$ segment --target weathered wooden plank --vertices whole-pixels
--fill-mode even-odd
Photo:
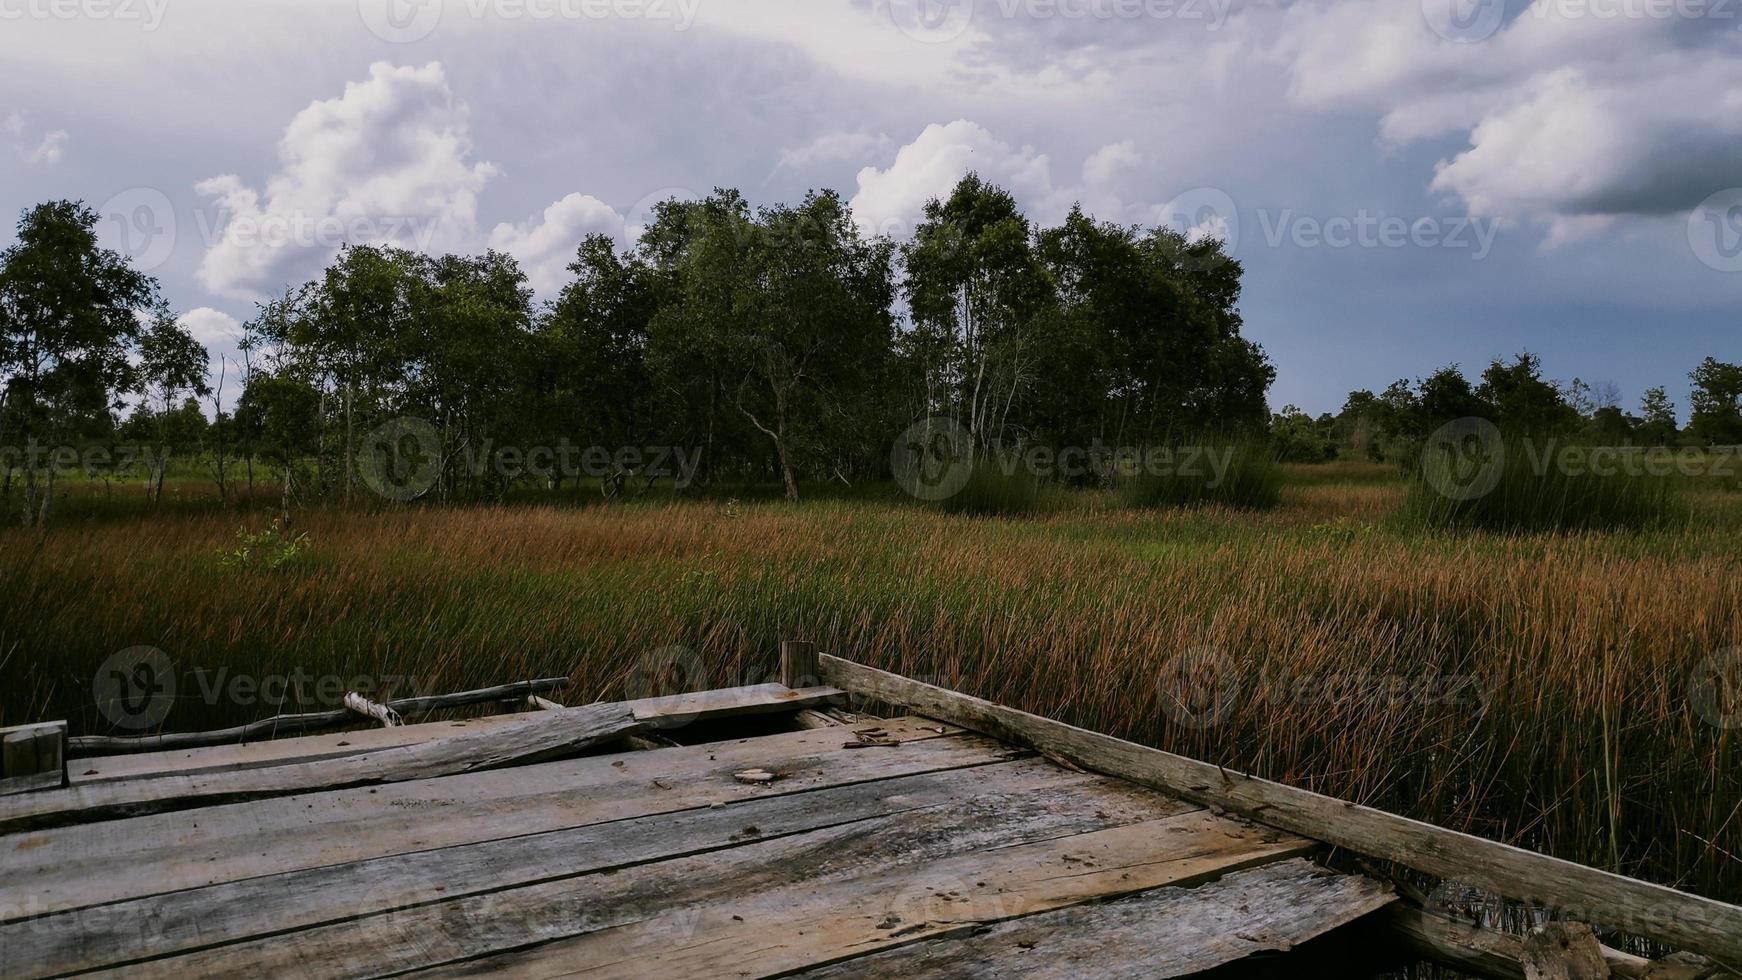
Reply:
[[[992,923],[1163,886],[1195,884],[1306,852],[1316,846],[1299,838],[1238,824],[1200,811],[1176,817],[1003,846],[984,847],[894,867],[867,865],[868,873],[837,879],[803,882],[766,891],[745,889],[704,900],[641,908],[635,921],[434,970],[431,976],[588,977],[770,977],[938,936],[966,934]],[[497,929],[500,919],[479,925]]]
[[[522,720],[523,715],[509,714],[337,733],[284,738],[222,746],[92,757],[75,760],[68,775],[72,785],[158,775],[188,775],[229,771],[362,754],[369,751],[445,738],[466,732],[491,729]]]
[[[1610,972],[1602,956],[1599,944],[1590,926],[1583,923],[1552,922],[1534,927],[1522,942],[1522,960],[1527,980],[1609,980]]]
[[[222,730],[126,737],[110,736],[80,736],[69,740],[69,755],[76,757],[113,755],[230,745],[354,724],[358,718],[347,707],[333,710],[282,715]],[[385,704],[403,718],[417,717],[438,710],[484,703],[518,701],[528,696],[563,689],[568,683],[568,677],[533,680],[464,692],[399,699]]]
[[[1070,980],[1091,976],[1105,980],[1156,980],[1193,975],[1264,952],[1284,951],[1370,914],[1395,900],[1389,886],[1365,877],[1337,874],[1300,858],[1229,874],[1226,878],[1193,888],[1166,887],[1113,901],[1076,906],[1001,923],[965,939],[955,936],[928,940],[796,974],[808,980],[870,980],[893,976],[907,980],[1023,977],[1027,980]]]
[[[264,938],[130,966],[100,976],[185,978],[194,975],[282,975],[370,977],[478,959],[467,970],[512,966],[478,958],[537,946],[563,961],[609,966],[623,940],[635,940],[630,956],[648,956],[642,945],[670,948],[688,927],[732,922],[731,914],[754,919],[758,934],[788,936],[794,923],[828,915],[810,896],[827,897],[826,905],[881,904],[940,865],[988,882],[1019,875],[1056,881],[1052,894],[1072,896],[1170,881],[1226,861],[1231,853],[1281,855],[1310,845],[1271,832],[1272,843],[1199,811],[1177,816],[1179,803],[1109,779],[1101,792],[1084,792],[1084,784],[1054,785],[1020,793],[994,793],[687,857],[417,906],[297,932],[295,942]],[[1142,840],[1141,861],[1108,847],[1105,838],[1077,836],[1111,827],[1141,828],[1121,841]],[[793,903],[807,904],[808,911],[771,927]],[[853,882],[875,870],[884,877],[868,889]],[[700,968],[692,976],[731,975]],[[584,942],[601,936],[602,948]],[[668,971],[651,966],[640,975]],[[1179,855],[1157,864],[1159,854]]]
[[[16,896],[0,905],[0,921],[278,873],[636,817],[1004,761],[1024,754],[982,737],[942,737],[937,723],[923,719],[894,719],[879,724],[900,749],[844,752],[841,732],[797,732],[705,745],[564,760],[519,768],[209,807],[196,812],[155,814],[109,823],[96,835],[86,827],[66,827],[0,837],[0,895]],[[787,774],[767,787],[746,786],[731,777],[749,765]]]
[[[0,796],[56,788],[65,784],[65,748],[68,724],[64,721],[0,728]]]
[[[1400,901],[1376,918],[1383,930],[1419,957],[1452,967],[1464,973],[1501,980],[1525,980],[1524,937],[1449,918]],[[1737,976],[1697,956],[1680,952],[1663,960],[1653,960],[1602,945],[1598,948],[1611,976],[1628,980],[1712,980]]]
[[[0,925],[0,976],[54,975],[111,966],[433,902],[711,851],[873,818],[962,805],[992,790],[1011,797],[1043,790],[1080,794],[1104,813],[1127,812],[1138,818],[1155,814],[1146,792],[1136,793],[1108,777],[1070,773],[1042,760],[1031,759],[847,785],[803,793],[752,797],[741,802],[319,868],[158,895]]]
[[[746,715],[787,712],[827,705],[843,698],[844,692],[832,687],[811,687],[794,690],[776,682],[749,686],[670,695],[627,702],[637,719],[648,722],[662,730],[680,728],[693,722]]]
[[[1548,908],[1599,927],[1635,934],[1731,963],[1742,963],[1742,907],[1707,899],[1266,780],[1086,730],[824,654],[820,658],[824,680],[849,691],[916,710],[1003,739],[1035,747],[1083,767],[1125,778],[1196,801],[1249,815],[1268,824],[1434,875],[1456,879]]]
[[[607,704],[537,714],[501,728],[336,759],[187,777],[167,776],[84,784],[61,790],[0,798],[0,832],[92,822],[126,816],[343,787],[407,781],[490,769],[553,757],[646,729],[648,723],[636,720],[623,704]]]
[[[69,778],[73,784],[160,775],[185,775],[220,772],[360,754],[374,749],[413,744],[522,721],[523,715],[512,714],[333,734],[282,738],[245,743],[80,759]],[[661,728],[676,727],[676,723],[768,711],[800,710],[795,701],[810,703],[824,702],[840,694],[834,688],[793,694],[780,685],[760,685],[689,696],[645,699],[624,702],[639,719]],[[555,704],[533,695],[529,703]]]

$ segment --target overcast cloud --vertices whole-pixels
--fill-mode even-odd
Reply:
[[[1687,371],[1705,354],[1742,361],[1742,191],[1742,106],[1742,5],[1604,0],[1337,0],[1259,3],[1201,0],[746,0],[124,0],[66,6],[0,1],[0,206],[10,215],[49,197],[81,197],[105,209],[105,237],[154,271],[192,328],[221,357],[256,301],[315,274],[345,242],[386,242],[429,250],[502,249],[518,257],[542,297],[555,296],[580,238],[599,232],[630,242],[653,201],[733,185],[759,204],[833,186],[866,228],[901,236],[926,202],[971,169],[1013,191],[1037,221],[1057,221],[1075,201],[1108,221],[1176,224],[1228,237],[1248,270],[1246,323],[1280,369],[1272,401],[1334,411],[1348,390],[1531,348],[1557,377],[1616,381],[1631,404],[1648,384],[1685,392]]]

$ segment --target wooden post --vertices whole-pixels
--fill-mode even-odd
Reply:
[[[60,788],[66,785],[66,760],[67,722],[59,721],[0,729],[0,795],[46,789]]]
[[[781,645],[781,681],[786,687],[795,690],[816,685],[820,674],[820,666],[816,644],[808,641],[784,641]]]

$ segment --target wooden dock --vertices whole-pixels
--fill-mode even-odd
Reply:
[[[793,646],[784,651],[784,683],[509,715],[230,745],[72,759],[62,786],[0,797],[0,977],[111,975],[120,977],[477,975],[627,977],[1176,977],[1254,961],[1289,974],[1287,951],[1333,932],[1387,937],[1424,955],[1488,976],[1719,977],[1742,949],[1742,910],[1242,776]],[[1490,933],[1423,907],[1357,855],[1486,885],[1521,882],[1599,920],[1695,953],[1657,964],[1598,945],[1589,930],[1553,929],[1529,938]],[[876,716],[845,711],[847,695],[888,708]]]

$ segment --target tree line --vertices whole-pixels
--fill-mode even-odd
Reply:
[[[1410,461],[1434,430],[1456,419],[1476,417],[1492,421],[1509,437],[1557,438],[1604,446],[1676,447],[1732,446],[1742,444],[1742,366],[1707,357],[1691,373],[1691,414],[1686,428],[1678,425],[1677,408],[1661,385],[1644,391],[1637,413],[1622,408],[1618,388],[1612,382],[1588,383],[1578,378],[1562,383],[1545,378],[1540,357],[1525,351],[1510,359],[1494,359],[1473,383],[1455,363],[1415,381],[1398,380],[1379,393],[1364,389],[1352,392],[1340,412],[1312,418],[1290,405],[1272,418],[1271,435],[1283,459],[1304,462],[1340,458]]]
[[[1215,240],[1192,241],[1175,231],[1110,225],[1074,208],[1056,228],[1030,222],[1007,192],[971,174],[927,207],[908,242],[864,235],[836,192],[814,191],[798,203],[755,208],[736,190],[659,204],[633,246],[595,235],[581,242],[560,295],[538,304],[514,258],[501,253],[434,256],[374,245],[347,245],[321,276],[265,301],[242,327],[240,358],[219,368],[240,383],[235,404],[223,404],[224,378],[210,376],[205,349],[178,323],[155,282],[96,241],[97,214],[79,202],[56,201],[27,210],[0,262],[0,446],[77,447],[133,440],[157,448],[156,459],[202,457],[225,498],[271,475],[288,501],[357,497],[359,456],[382,421],[416,417],[436,434],[429,497],[445,500],[499,499],[515,474],[466,464],[497,446],[685,446],[701,450],[697,487],[775,480],[792,501],[805,481],[855,482],[886,477],[893,437],[919,417],[953,418],[985,453],[1038,445],[1151,444],[1206,430],[1263,430],[1274,370],[1260,347],[1240,335],[1241,268]],[[3,478],[26,523],[47,521],[56,470],[36,454],[13,452]],[[164,466],[157,465],[150,493],[161,493]]]

